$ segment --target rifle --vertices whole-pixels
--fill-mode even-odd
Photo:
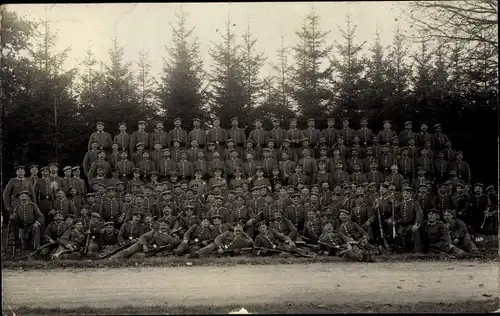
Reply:
[[[128,240],[127,240],[122,244],[110,250],[106,250],[102,253],[100,254],[99,259],[105,259],[117,253],[122,250],[127,248],[133,244],[138,240],[136,239],[130,239]]]
[[[82,255],[86,255],[88,253],[90,242],[90,236],[91,234],[89,229],[86,233],[87,234],[85,242],[85,247],[83,248]]]
[[[43,250],[50,247],[51,246],[55,244],[50,243],[50,242],[40,247],[29,255],[29,257],[31,257],[38,254],[39,253]]]
[[[484,213],[483,220],[481,227],[481,229],[483,229],[486,223],[487,219],[491,216],[495,214],[496,210],[494,210],[490,212],[488,208]]]
[[[146,256],[146,257],[150,257],[167,249],[173,246],[169,244],[170,245],[159,246],[159,247],[147,248],[149,249],[145,252]]]
[[[384,232],[382,226],[382,221],[381,217],[379,204],[377,202],[377,206],[376,208],[379,225],[379,229],[380,231],[381,237],[383,241],[385,249],[388,250],[390,249],[390,247],[385,237]],[[394,234],[394,231],[393,232]]]

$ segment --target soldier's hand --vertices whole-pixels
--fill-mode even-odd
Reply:
[[[143,252],[148,252],[148,247],[145,245],[142,246]]]
[[[218,252],[218,254],[222,255],[224,253],[224,249],[220,248],[219,248],[217,252]]]
[[[453,240],[453,244],[458,244],[459,243],[459,239],[457,238]]]
[[[414,232],[418,231],[419,227],[417,225],[413,225],[411,228],[412,232]]]

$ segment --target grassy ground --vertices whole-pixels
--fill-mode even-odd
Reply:
[[[177,307],[165,305],[142,308],[138,308],[130,306],[114,309],[99,309],[88,307],[73,309],[35,309],[26,307],[15,310],[16,315],[112,315],[110,314],[145,315],[192,314],[227,314],[232,311],[237,310],[243,307],[250,313],[272,313],[277,314],[282,313],[291,314],[314,313],[320,314],[372,312],[381,313],[420,313],[424,312],[441,313],[449,312],[474,313],[486,313],[494,311],[498,309],[498,299],[489,299],[481,301],[468,301],[449,303],[427,303],[423,302],[400,305],[363,303],[359,304],[354,303],[350,304],[332,305],[300,304],[294,304],[290,303],[281,305],[253,305],[247,306],[229,305],[221,307],[209,306]],[[3,315],[13,315],[5,306]]]
[[[198,266],[239,265],[243,264],[252,265],[285,264],[305,263],[345,262],[344,258],[334,257],[300,258],[294,257],[287,258],[270,257],[237,256],[235,257],[212,257],[200,259],[188,259],[184,257],[154,257],[142,259],[114,260],[109,259],[103,260],[69,260],[47,261],[34,260],[12,261],[2,261],[2,269],[48,269],[71,268],[106,268],[143,267],[158,267],[163,266],[172,267],[185,266],[188,262]],[[450,258],[449,256],[436,254],[394,254],[374,257],[375,262],[395,262],[418,261],[453,260],[460,260]],[[490,249],[479,256],[470,256],[459,259],[462,260],[490,261],[498,257],[495,249]]]

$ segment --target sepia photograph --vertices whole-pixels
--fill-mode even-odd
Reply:
[[[498,2],[494,0],[439,1],[262,2],[5,4],[0,6],[1,217],[2,315],[143,315],[194,314],[472,313],[500,312],[499,213]]]

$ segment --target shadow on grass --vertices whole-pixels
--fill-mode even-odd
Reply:
[[[170,306],[166,305],[141,308],[129,306],[125,306],[117,309],[84,307],[71,309],[61,309],[55,308],[49,309],[31,308],[25,307],[14,310],[17,315],[54,315],[118,315],[122,314],[133,315],[152,315],[181,314],[227,314],[232,311],[238,310],[243,307],[250,313],[275,313],[298,314],[315,313],[319,314],[342,313],[360,313],[364,312],[389,313],[420,313],[424,312],[441,313],[449,312],[474,313],[483,313],[495,311],[498,305],[497,299],[488,299],[479,301],[443,302],[439,303],[429,302],[411,302],[401,305],[372,303],[368,302],[332,305],[302,304],[294,304],[286,301],[282,304],[278,305],[272,304],[240,306],[236,304],[232,304],[224,306],[195,306],[191,307],[177,306]],[[7,312],[4,315],[12,314]]]

